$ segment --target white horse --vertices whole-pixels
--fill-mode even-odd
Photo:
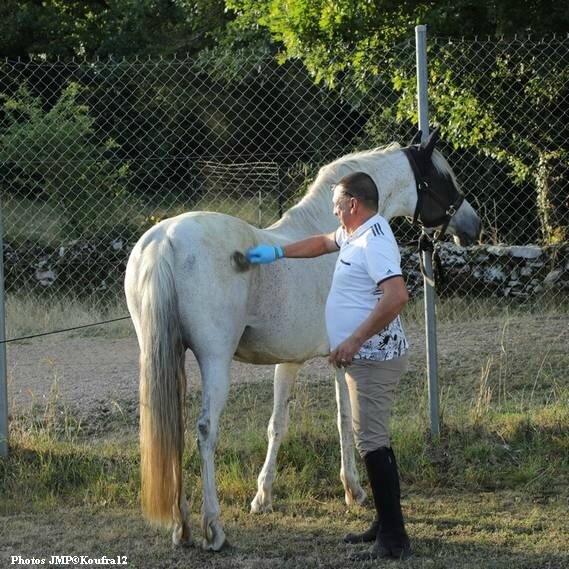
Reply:
[[[255,364],[276,364],[274,380],[274,406],[268,429],[268,453],[258,480],[258,491],[250,506],[253,513],[271,510],[271,488],[275,477],[277,451],[287,429],[289,396],[299,370],[306,360],[329,353],[324,321],[324,305],[331,282],[336,254],[308,260],[287,260],[243,270],[236,267],[231,255],[262,242],[281,246],[319,233],[331,233],[339,224],[332,212],[332,188],[339,179],[353,171],[366,171],[376,182],[379,194],[379,213],[388,219],[397,216],[413,216],[417,203],[416,168],[397,144],[384,148],[350,154],[322,168],[304,198],[268,229],[258,229],[237,218],[215,213],[191,212],[161,222],[146,232],[135,245],[127,265],[125,284],[126,297],[140,346],[140,426],[142,506],[148,519],[172,527],[174,544],[190,544],[191,538],[181,465],[184,442],[185,350],[191,348],[199,364],[203,388],[201,413],[197,422],[203,491],[202,514],[203,548],[218,551],[225,542],[216,487],[214,457],[220,416],[228,394],[232,359]],[[342,457],[340,474],[347,504],[364,502],[366,495],[359,482],[354,457],[349,400],[343,374],[336,373],[336,390]],[[421,171],[427,175],[433,191],[444,190],[457,195],[457,182],[446,160],[434,149],[434,137],[425,145],[413,148],[416,160],[422,163]],[[460,244],[472,243],[479,233],[480,219],[465,199],[449,222],[448,230]]]

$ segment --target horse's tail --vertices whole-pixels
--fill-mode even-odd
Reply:
[[[171,242],[166,237],[159,242],[149,243],[143,252],[139,284],[140,300],[140,438],[141,460],[141,501],[144,514],[151,521],[162,525],[181,524],[180,499],[182,495],[182,457],[184,442],[184,416],[183,412],[186,384],[184,365],[184,350],[173,271],[173,254]]]

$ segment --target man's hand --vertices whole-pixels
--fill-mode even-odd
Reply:
[[[328,361],[337,368],[344,367],[348,367],[352,362],[353,358],[357,353],[362,345],[352,337],[349,337],[330,353]]]
[[[283,249],[279,246],[273,246],[261,244],[246,251],[246,259],[252,264],[267,264],[284,257]]]

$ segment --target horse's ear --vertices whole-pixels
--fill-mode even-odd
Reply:
[[[440,130],[437,126],[431,133],[428,138],[424,145],[423,149],[428,159],[431,157],[435,147],[436,143],[440,137]]]
[[[409,146],[411,146],[416,145],[421,143],[422,131],[423,130],[418,130],[418,131],[413,137],[409,144]]]

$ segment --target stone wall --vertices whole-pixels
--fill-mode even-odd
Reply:
[[[561,246],[540,247],[535,245],[521,246],[477,246],[462,248],[450,243],[443,243],[438,246],[436,255],[437,291],[441,296],[456,295],[478,297],[502,297],[523,300],[547,291],[569,291],[569,243]],[[411,293],[416,294],[422,291],[422,277],[419,267],[419,257],[417,252],[407,248],[402,250],[402,267]]]
[[[468,295],[474,297],[500,297],[525,299],[549,290],[566,294],[569,290],[569,244],[554,247],[522,246],[478,246],[461,248],[449,243],[445,243],[439,246],[440,272],[437,288],[440,295]],[[6,289],[12,292],[43,290],[67,292],[71,290],[80,295],[103,295],[120,291],[126,265],[132,246],[121,239],[101,240],[74,241],[55,247],[48,248],[29,243],[14,248],[8,243],[4,245],[4,253]],[[422,277],[420,273],[418,252],[412,248],[403,248],[401,252],[403,270],[412,296],[422,291]]]
[[[79,295],[92,296],[105,296],[121,289],[127,262],[132,246],[121,239],[107,240],[100,239],[82,241],[73,241],[54,247],[39,246],[33,243],[25,243],[15,248],[8,243],[4,244],[5,289],[10,292],[55,291],[65,293],[71,291]]]

